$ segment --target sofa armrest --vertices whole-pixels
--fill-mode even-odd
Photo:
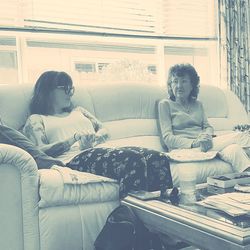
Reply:
[[[4,144],[0,144],[0,199],[1,203],[0,208],[0,232],[1,230],[0,239],[0,249],[7,249],[34,250],[39,249],[38,211],[38,171],[37,166],[33,158],[26,151],[14,146]]]

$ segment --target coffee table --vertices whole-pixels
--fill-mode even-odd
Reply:
[[[130,206],[133,210],[143,222],[151,231],[160,233],[175,237],[201,249],[214,250],[236,250],[243,249],[250,250],[250,216],[243,216],[235,218],[216,210],[203,207],[195,204],[183,205],[173,205],[169,202],[158,200],[143,201],[133,197],[128,196],[122,200],[123,204]],[[207,192],[207,184],[197,186],[198,192],[209,195]]]

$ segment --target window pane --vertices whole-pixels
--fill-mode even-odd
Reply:
[[[41,37],[25,38],[25,45],[22,51],[25,62],[25,67],[27,79],[24,79],[24,82],[35,82],[41,73],[47,70],[62,70],[70,73],[76,83],[89,84],[96,82],[103,82],[107,83],[123,81],[145,82],[145,81],[157,83],[157,64],[156,46],[154,41],[150,44],[139,43],[140,40],[128,42],[121,38],[117,39],[111,39],[105,42],[102,38],[93,37],[87,40],[83,37],[73,40],[71,36],[65,36],[65,39],[55,39],[39,36]]]
[[[0,36],[0,84],[14,84],[18,83],[18,71],[17,58],[16,43],[16,39],[13,37],[8,37]]]
[[[79,82],[88,83],[105,79],[110,81],[134,79],[141,82],[143,73],[150,82],[164,83],[165,72],[171,65],[181,62],[190,62],[196,66],[202,76],[202,83],[217,84],[218,68],[218,59],[216,25],[216,0],[196,0],[192,1],[180,0],[157,0],[153,1],[127,0],[74,0],[70,1],[52,0],[3,0],[5,11],[0,18],[0,25],[8,26],[4,20],[9,17],[9,25],[24,27],[31,29],[31,33],[10,31],[9,35],[14,33],[20,42],[16,47],[16,39],[0,39],[1,58],[5,61],[0,64],[1,69],[15,71],[15,74],[10,73],[10,79],[17,78],[17,63],[19,67],[19,82],[35,82],[37,78],[43,71],[52,69],[68,71]],[[40,29],[53,29],[46,33],[34,32]],[[196,41],[203,41],[199,45]],[[79,32],[73,33],[72,29]]]
[[[175,64],[184,63],[189,63],[193,65],[196,69],[200,77],[200,84],[219,85],[219,71],[218,73],[219,65],[219,61],[217,47],[217,41],[201,42],[189,41],[188,43],[185,41],[179,41],[179,44],[172,45],[166,45],[164,50],[165,52],[165,61],[166,73],[168,72],[169,68]]]

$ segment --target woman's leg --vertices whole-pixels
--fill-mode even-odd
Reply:
[[[166,188],[172,188],[173,186],[172,179],[169,162],[169,158],[163,153],[155,150],[145,148],[137,147],[127,147],[127,149],[133,150],[137,152],[144,157],[146,162],[147,176],[147,184],[148,188],[146,189],[149,191],[164,190],[164,192]]]
[[[126,196],[129,191],[133,190],[137,190],[146,189],[146,166],[144,157],[137,152],[136,151],[123,148],[119,149],[105,148],[93,148],[79,154],[79,155],[73,158],[67,165],[67,167],[84,172],[87,172],[107,177],[118,180],[120,184],[120,197]]]
[[[213,146],[212,150],[214,150],[219,151],[232,144],[237,144],[242,147],[244,148],[250,147],[250,134],[247,130],[246,132],[234,132],[227,134],[218,136],[213,139]]]
[[[219,155],[221,159],[231,164],[233,168],[233,170],[237,172],[241,172],[245,170],[250,166],[250,160],[245,152],[242,148],[242,147],[237,144],[231,144],[219,152]]]

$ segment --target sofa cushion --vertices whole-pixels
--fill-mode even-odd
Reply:
[[[142,118],[150,119],[155,118],[155,104],[156,100],[163,98],[165,96],[165,92],[163,88],[156,86],[152,84],[139,84],[135,82],[129,83],[121,83],[113,84],[99,85],[97,86],[94,84],[88,87],[89,92],[92,98],[94,108],[96,117],[103,122],[118,120],[129,119],[144,119]]]
[[[194,162],[188,162],[182,163],[174,161],[171,161],[170,164],[171,173],[173,182],[175,186],[179,186],[179,179],[178,175],[179,171],[179,167],[181,167],[183,172],[184,171],[188,171],[187,172],[191,171],[195,171],[196,175],[196,184],[207,182],[207,177],[209,176],[213,176],[227,173],[231,173],[234,171],[233,170],[232,166],[228,163],[223,161],[216,157],[215,159],[199,162],[200,161]]]
[[[110,140],[104,143],[98,145],[95,147],[109,147],[113,148],[122,147],[135,146],[147,148],[159,151],[164,151],[164,150],[161,145],[159,136],[133,136],[135,137],[123,138],[114,140]]]
[[[25,122],[28,116],[28,109],[29,103],[31,96],[33,85],[19,84],[12,84],[14,85],[6,84],[1,84],[0,87],[1,88],[0,95],[0,115],[1,119],[4,124],[16,129],[19,129]]]
[[[66,205],[85,204],[99,202],[114,201],[119,199],[119,186],[115,180],[101,176],[94,175],[89,173],[81,172],[65,167],[54,166],[52,169],[47,169],[39,170],[40,180],[40,187],[39,192],[40,196],[39,207],[43,208],[57,206]]]
[[[154,136],[158,135],[158,133],[156,119],[121,119],[123,120],[118,120],[106,122],[104,122],[105,129],[106,127],[109,132],[111,141],[112,140],[123,138],[127,138],[135,136]]]

